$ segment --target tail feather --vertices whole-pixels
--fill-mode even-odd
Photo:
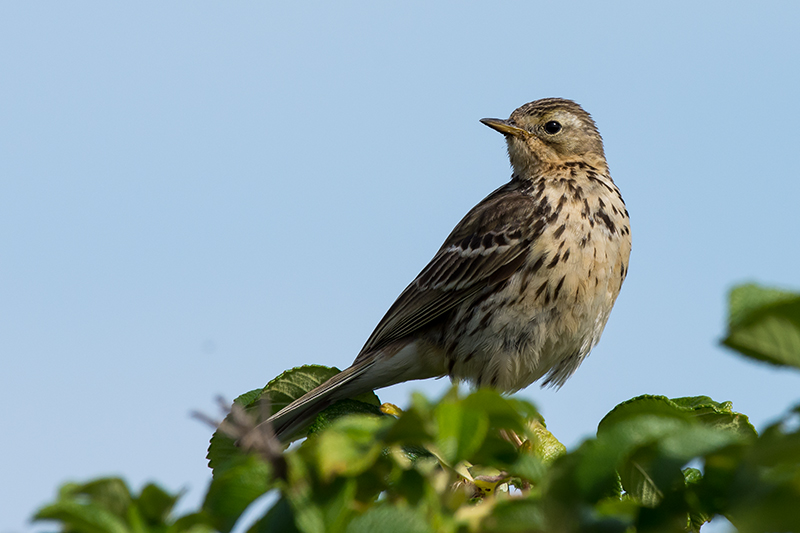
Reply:
[[[274,414],[265,423],[271,423],[279,440],[285,442],[297,432],[307,427],[320,412],[338,400],[358,395],[373,390],[374,385],[367,379],[368,371],[375,363],[375,359],[371,359],[352,366],[339,373]]]

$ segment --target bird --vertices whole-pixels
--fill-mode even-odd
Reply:
[[[561,387],[597,344],[628,271],[631,242],[629,214],[620,191],[609,174],[602,138],[592,117],[576,102],[561,98],[546,98],[530,102],[513,111],[508,119],[485,118],[480,122],[504,135],[512,171],[511,179],[472,208],[451,232],[435,255],[390,307],[350,366],[268,418],[276,437],[283,442],[308,426],[321,411],[334,402],[405,381],[449,376],[452,380],[511,394],[541,379],[542,386]]]

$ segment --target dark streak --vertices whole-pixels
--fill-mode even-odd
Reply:
[[[608,229],[612,234],[616,233],[616,228],[614,224],[608,215],[604,211],[600,210],[601,211],[596,212],[594,216],[599,219],[605,224]]]
[[[558,298],[559,293],[563,285],[566,276],[562,276],[554,291],[553,298],[554,300]]]
[[[546,280],[537,290],[535,294],[535,299],[538,299],[542,293],[546,288],[548,283]]]

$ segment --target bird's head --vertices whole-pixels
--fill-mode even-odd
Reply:
[[[515,175],[523,176],[533,173],[543,164],[557,164],[569,161],[580,160],[601,169],[607,170],[601,137],[591,116],[573,101],[557,98],[549,98],[528,103],[515,110],[508,119],[481,119],[482,123],[504,134],[507,140],[509,156]]]

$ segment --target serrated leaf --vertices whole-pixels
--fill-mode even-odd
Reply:
[[[654,507],[660,503],[664,494],[681,476],[680,467],[692,458],[699,457],[734,443],[739,443],[756,434],[745,416],[734,412],[728,402],[716,402],[706,397],[679,398],[674,400],[661,396],[645,395],[623,402],[612,410],[601,422],[598,428],[598,444],[586,459],[597,464],[617,464],[624,489],[644,506]],[[583,470],[590,473],[594,469],[587,464]]]
[[[748,284],[734,288],[730,293],[728,334],[721,343],[749,357],[776,365],[800,368],[800,294]]]
[[[598,436],[602,433],[615,425],[628,419],[644,415],[649,416],[653,415],[661,417],[700,423],[705,426],[722,430],[731,431],[742,437],[756,436],[755,428],[751,425],[747,416],[733,411],[732,402],[717,402],[706,396],[684,397],[671,399],[664,396],[650,395],[642,395],[623,402],[618,405],[602,419],[598,427]]]
[[[273,414],[340,372],[337,368],[318,365],[307,365],[287,370],[272,380],[262,389],[256,389],[241,395],[233,402],[244,407],[246,412],[254,418],[254,424],[265,420],[265,415]],[[233,439],[217,430],[212,436],[209,445],[207,456],[209,466],[216,476],[218,471],[223,470],[232,462],[245,455],[235,444]],[[380,406],[381,402],[374,392],[367,392],[352,399],[369,405]],[[269,400],[270,413],[261,413],[262,400]]]
[[[706,426],[738,433],[742,438],[757,437],[757,432],[747,416],[733,410],[733,403],[729,401],[717,402],[706,396],[673,398],[669,400],[679,408],[687,409],[694,419]]]
[[[233,462],[245,456],[241,449],[236,446],[234,439],[217,429],[212,435],[206,457],[208,460],[208,465],[212,470],[214,475],[223,470]],[[241,395],[235,399],[233,403],[247,409],[256,416],[255,412],[256,402],[262,393],[263,389],[255,389]],[[230,420],[230,414],[224,418],[226,421]]]
[[[272,380],[264,387],[262,395],[269,395],[273,414],[292,402],[323,383],[340,372],[338,368],[319,365],[307,365],[287,370]],[[380,406],[381,402],[373,391],[352,398],[365,403]]]

